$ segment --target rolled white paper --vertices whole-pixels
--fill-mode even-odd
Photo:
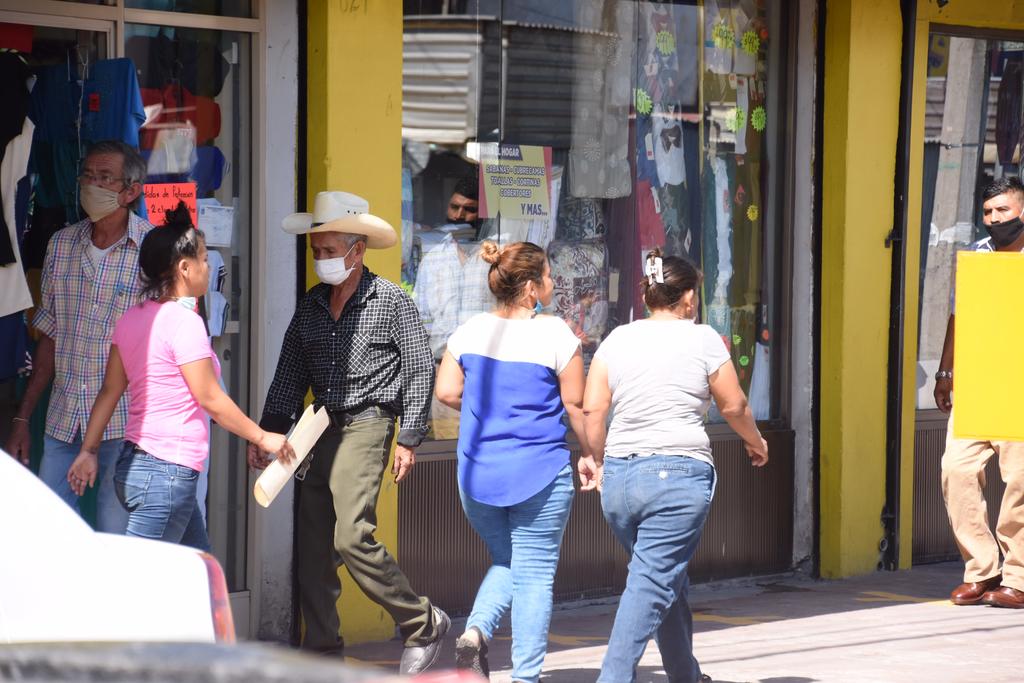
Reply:
[[[255,483],[253,493],[258,504],[266,508],[271,504],[319,439],[329,424],[329,417],[326,409],[322,407],[315,412],[311,404],[305,410],[299,420],[287,436],[296,456],[290,463],[284,463],[281,459],[275,458],[258,478]]]

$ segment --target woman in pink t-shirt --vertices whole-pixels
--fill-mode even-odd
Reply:
[[[129,514],[127,534],[209,549],[209,542],[196,497],[196,484],[208,458],[209,428],[207,413],[223,428],[290,461],[295,455],[282,434],[264,432],[225,394],[219,382],[220,367],[201,318],[195,311],[195,298],[206,293],[208,285],[207,251],[202,233],[194,228],[183,202],[176,210],[167,212],[166,226],[149,231],[140,248],[139,262],[146,290],[144,302],[127,310],[116,324],[103,386],[93,406],[81,451],[68,473],[69,484],[80,495],[95,483],[99,442],[119,400],[127,389],[129,402],[125,439],[114,473],[115,491]]]

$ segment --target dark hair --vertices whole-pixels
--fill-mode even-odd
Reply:
[[[166,211],[164,225],[150,230],[142,241],[139,256],[139,262],[144,289],[143,296],[148,299],[157,299],[164,295],[174,283],[176,266],[184,258],[197,258],[204,239],[203,233],[193,226],[189,210],[182,200],[175,209]]]
[[[93,143],[89,146],[83,159],[99,154],[116,154],[122,156],[122,173],[126,187],[136,183],[144,183],[147,173],[147,162],[140,154],[137,149],[119,140],[104,140]],[[128,208],[133,211],[139,210],[144,193],[131,203]]]
[[[663,256],[659,247],[648,253],[647,260],[662,257],[662,267],[664,278],[664,283],[651,283],[649,278],[645,277],[641,284],[643,291],[643,297],[647,307],[653,310],[658,309],[671,308],[677,305],[684,294],[689,291],[697,289],[701,284],[703,275],[699,269],[688,259],[676,256]]]
[[[478,200],[478,180],[476,176],[467,175],[459,179],[456,184],[452,194],[458,194],[473,200]]]
[[[1005,176],[989,183],[985,188],[982,194],[983,201],[987,201],[1001,194],[1008,193],[1014,193],[1024,199],[1024,183],[1016,176]]]
[[[541,283],[546,262],[545,251],[537,245],[529,242],[517,242],[501,247],[490,241],[486,241],[481,244],[480,255],[484,261],[491,264],[488,277],[489,288],[501,305],[513,305],[520,297],[526,284],[530,282]]]

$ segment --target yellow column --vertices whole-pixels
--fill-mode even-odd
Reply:
[[[821,488],[821,571],[823,576],[834,577],[872,571],[877,564],[883,529],[880,519],[885,488],[886,380],[891,252],[883,244],[892,224],[900,78],[901,20],[898,0],[830,0],[827,4],[825,46],[823,175],[822,184],[822,255],[820,480]]]
[[[307,104],[308,176],[307,206],[311,206],[318,190],[343,190],[367,198],[371,212],[400,227],[401,176],[402,3],[391,0],[310,0],[308,4],[308,100]],[[342,569],[343,589],[338,605],[342,618],[342,634],[348,643],[392,638],[395,625],[387,613],[367,599]],[[385,475],[377,508],[379,526],[376,537],[397,555],[397,489],[391,478]],[[398,283],[401,265],[400,248],[368,252],[367,265],[373,271]],[[311,254],[307,254],[307,282],[316,283]]]

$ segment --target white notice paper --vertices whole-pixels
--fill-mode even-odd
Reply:
[[[259,477],[254,486],[254,496],[259,505],[265,508],[269,506],[291,478],[298,467],[305,459],[309,452],[329,425],[329,415],[324,407],[314,412],[313,406],[309,405],[287,437],[296,455],[295,459],[287,464],[275,458]]]
[[[197,200],[198,228],[204,232],[207,245],[215,247],[231,247],[234,230],[234,207],[221,205],[214,200]]]

